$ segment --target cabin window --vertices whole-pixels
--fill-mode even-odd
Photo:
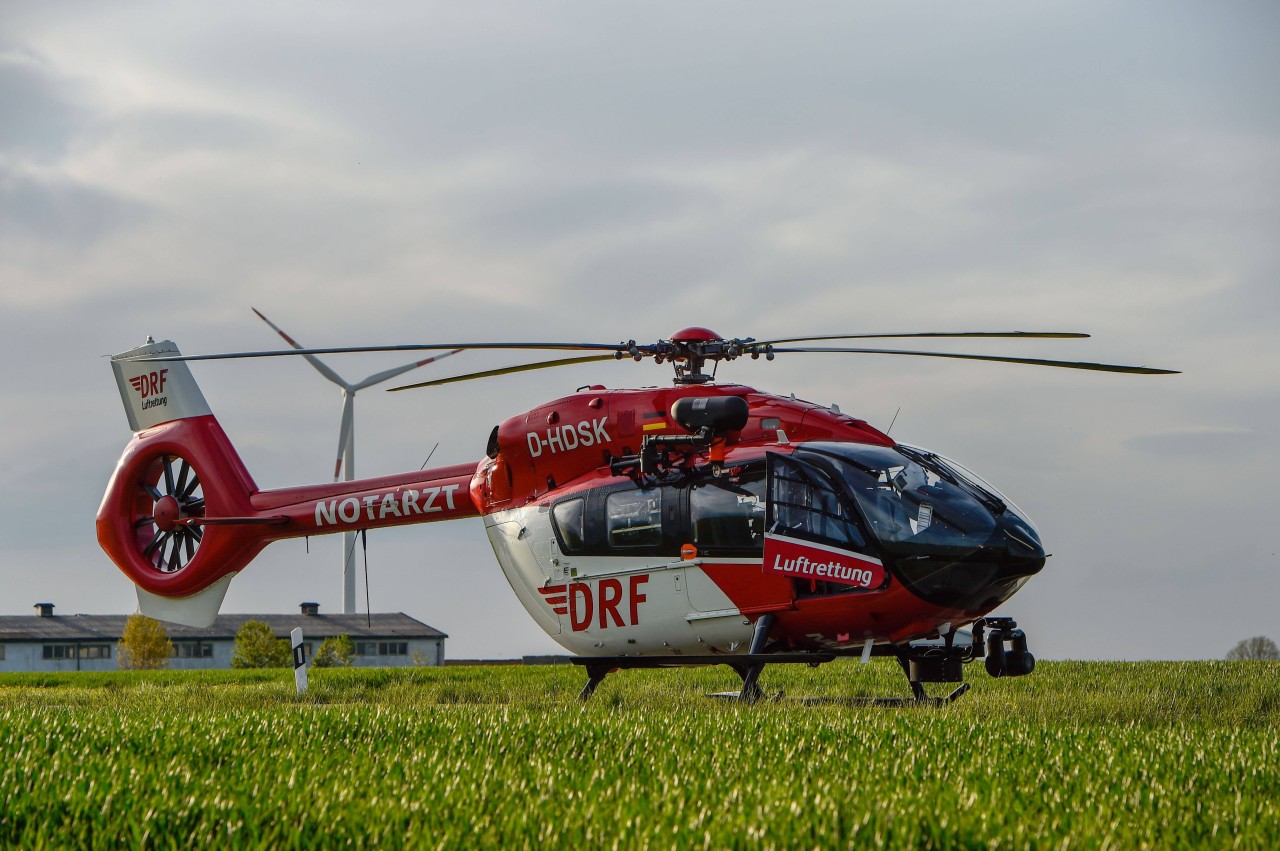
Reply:
[[[95,645],[55,644],[56,645],[43,645],[42,652],[43,658],[47,660],[82,659],[105,659],[111,657],[111,644]]]
[[[389,642],[361,641],[355,643],[355,654],[363,656],[399,656],[408,655],[408,642]]]
[[[584,545],[584,528],[585,500],[581,498],[576,498],[556,504],[552,511],[554,525],[565,552],[575,552],[581,550]]]
[[[610,546],[621,548],[661,546],[662,542],[662,510],[661,491],[657,489],[620,490],[609,494],[606,500],[606,513],[608,538]]]
[[[173,656],[177,658],[211,658],[213,654],[213,647],[211,642],[205,641],[179,641],[173,643]]]
[[[760,549],[763,545],[765,521],[764,479],[739,483],[719,480],[708,481],[693,486],[690,493],[690,515],[693,541],[701,548],[724,549]]]

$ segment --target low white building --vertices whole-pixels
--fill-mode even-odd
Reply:
[[[165,623],[164,627],[175,649],[169,667],[175,669],[205,669],[230,668],[236,633],[247,620],[265,622],[276,637],[288,639],[292,628],[302,627],[307,660],[325,638],[348,634],[356,650],[354,665],[366,667],[428,665],[444,665],[444,633],[403,613],[387,613],[339,615],[320,614],[318,603],[302,603],[297,614],[220,614],[212,627],[198,629]],[[35,605],[35,616],[0,616],[0,672],[37,671],[101,671],[118,669],[118,646],[128,615],[54,615],[51,602]]]

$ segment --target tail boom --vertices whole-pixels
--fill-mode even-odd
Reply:
[[[112,358],[113,371],[134,439],[128,444],[110,480],[96,517],[97,534],[101,547],[136,586],[142,611],[152,616],[194,626],[206,626],[213,622],[230,580],[273,540],[478,516],[480,512],[472,495],[477,465],[461,465],[369,479],[268,491],[260,491],[206,402],[185,362],[154,359],[179,354],[173,342],[147,340],[146,344]]]

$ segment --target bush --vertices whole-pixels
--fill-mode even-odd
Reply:
[[[128,618],[117,648],[118,665],[123,670],[153,670],[167,667],[173,654],[173,646],[163,626],[160,622],[136,612]]]
[[[237,633],[231,662],[232,668],[273,668],[290,667],[292,663],[292,654],[289,639],[276,639],[267,624],[257,621],[246,621]]]
[[[325,638],[312,659],[312,665],[316,667],[348,667],[352,665],[355,653],[353,644],[347,633],[338,636]]]

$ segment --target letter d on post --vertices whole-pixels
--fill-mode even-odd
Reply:
[[[305,656],[303,645],[303,634],[301,628],[294,628],[291,632],[291,639],[296,689],[299,697],[307,691],[308,685]]]

